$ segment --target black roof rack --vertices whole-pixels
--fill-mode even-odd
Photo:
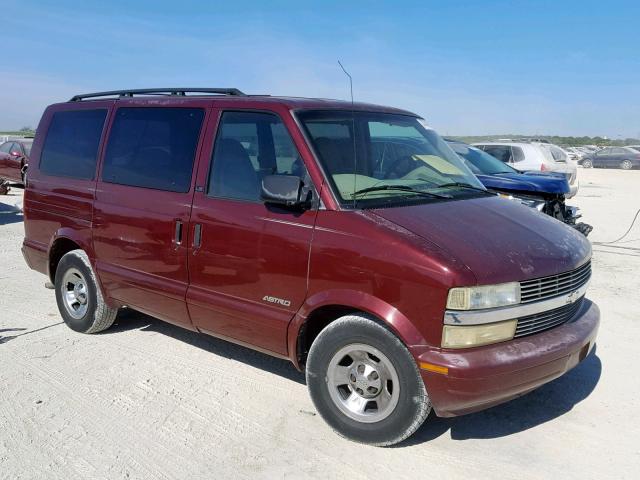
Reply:
[[[111,96],[128,97],[132,97],[135,95],[153,95],[180,96],[186,96],[187,93],[200,93],[239,96],[246,96],[245,93],[236,88],[150,88],[146,89],[140,89],[118,90],[92,93],[77,95],[73,96],[70,100],[71,102],[94,98]]]

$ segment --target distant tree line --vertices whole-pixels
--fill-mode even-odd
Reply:
[[[458,136],[450,137],[469,143],[476,143],[490,141],[500,139],[510,139],[516,141],[521,140],[540,139],[544,139],[554,144],[568,146],[596,145],[601,146],[615,146],[636,145],[640,145],[640,139],[637,138],[613,139],[597,136],[593,137],[585,136],[580,137],[568,136],[542,135],[529,136],[523,135],[505,134],[503,135],[467,136]]]
[[[33,136],[35,135],[35,131],[32,127],[26,126],[24,128],[23,126],[20,130],[8,131],[0,131],[0,135],[5,136]]]

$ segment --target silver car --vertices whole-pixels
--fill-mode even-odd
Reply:
[[[473,145],[481,149],[507,164],[520,171],[534,171],[555,172],[564,174],[570,185],[570,192],[565,198],[571,198],[577,193],[579,185],[577,178],[577,165],[567,154],[564,150],[554,144],[538,142],[486,142]]]

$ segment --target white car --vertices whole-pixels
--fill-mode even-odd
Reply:
[[[582,158],[586,153],[578,147],[567,147],[563,149],[569,156],[571,159],[576,161]]]
[[[535,171],[564,173],[570,185],[570,192],[565,198],[571,198],[577,193],[578,187],[576,162],[570,159],[566,152],[556,145],[538,142],[483,142],[474,145],[516,169],[520,171]]]

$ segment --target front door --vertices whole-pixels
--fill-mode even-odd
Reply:
[[[8,142],[0,146],[0,178],[2,178],[17,182],[21,181],[21,148],[18,143]]]
[[[200,165],[191,218],[192,242],[189,258],[190,283],[187,295],[187,305],[194,325],[205,332],[284,356],[287,352],[286,341],[288,324],[306,297],[308,263],[316,210],[294,211],[265,205],[260,198],[261,179],[266,175],[291,174],[300,176],[310,188],[311,183],[295,146],[282,120],[274,113],[246,111],[226,111],[217,113],[219,120],[207,134],[212,138],[217,130],[211,165],[203,161]]]
[[[188,242],[186,238],[193,194],[193,172],[201,128],[205,121],[206,108],[120,107],[115,111],[95,200],[93,238],[97,269],[108,295],[123,304],[168,321],[188,328],[191,324],[185,302],[188,279],[187,260]]]
[[[606,148],[599,151],[594,155],[594,159],[593,163],[594,167],[608,167],[610,162],[610,158],[612,157],[612,148]]]

